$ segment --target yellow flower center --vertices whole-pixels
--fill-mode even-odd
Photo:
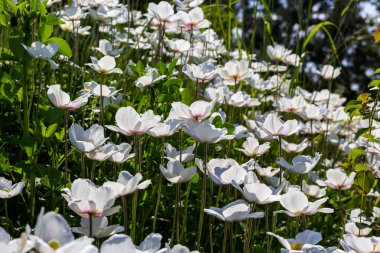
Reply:
[[[292,250],[301,250],[303,245],[304,244],[298,243],[291,243],[290,246]]]
[[[10,192],[12,191],[8,188],[3,188],[2,190],[9,193]]]
[[[48,244],[53,250],[56,250],[60,248],[61,246],[60,242],[58,240],[54,239],[53,239],[49,241]]]

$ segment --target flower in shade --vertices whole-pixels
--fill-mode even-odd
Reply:
[[[325,213],[333,213],[334,210],[330,208],[318,208],[329,199],[327,197],[318,200],[314,202],[309,202],[305,194],[298,190],[292,190],[283,195],[280,201],[281,205],[287,210],[280,210],[275,213],[284,213],[292,217],[297,217],[303,215],[312,215],[318,212]]]
[[[85,130],[80,126],[77,124],[73,123],[69,130],[69,136],[71,144],[77,148],[79,150],[86,153],[94,151],[97,148],[104,144],[107,139],[104,136],[104,131],[103,127],[97,124],[92,125],[89,129]]]
[[[130,144],[126,143],[122,143],[118,145],[115,145],[115,149],[118,150],[108,158],[109,161],[117,163],[123,163],[129,159],[134,157],[135,156],[134,152],[133,154],[130,154],[130,152],[132,148]]]
[[[52,60],[51,59],[58,51],[59,45],[55,43],[52,43],[46,46],[42,42],[36,41],[31,44],[31,47],[27,47],[26,45],[22,44],[22,45],[32,58],[43,60],[47,60],[50,63],[51,69],[57,69],[58,65]]]
[[[101,238],[108,237],[111,235],[124,231],[124,227],[123,226],[115,225],[108,225],[108,221],[107,217],[93,217],[92,220],[92,236],[96,238]],[[72,230],[74,233],[78,233],[80,234],[89,236],[90,232],[89,226],[90,228],[89,218],[81,218],[81,224],[80,222],[81,227],[73,227]]]
[[[174,184],[181,183],[188,181],[194,176],[197,170],[194,166],[189,167],[185,169],[180,161],[169,161],[166,168],[161,165],[160,166],[160,170],[161,172],[168,181]]]
[[[96,161],[100,161],[98,162],[104,161],[110,158],[111,156],[119,151],[116,145],[110,142],[99,147],[93,151],[86,153],[86,156],[90,159]]]
[[[194,154],[193,154],[195,146],[190,146],[182,151],[182,152],[173,147],[171,144],[167,143],[165,145],[165,150],[166,158],[170,161],[182,161],[180,162],[185,163],[189,162],[194,159]]]
[[[135,174],[137,175],[133,176],[127,171],[123,171],[119,173],[119,176],[116,182],[108,181],[103,184],[104,188],[105,187],[111,188],[114,192],[115,195],[119,196],[123,196],[131,194],[137,190],[144,189],[149,185],[151,184],[151,180],[147,180],[140,183],[142,179],[142,177],[141,173],[137,173]]]
[[[210,215],[214,216],[223,221],[229,222],[240,221],[246,220],[252,218],[260,218],[264,217],[264,213],[260,212],[249,213],[251,209],[249,204],[243,200],[237,200],[227,205],[222,208],[211,207],[210,209],[204,209],[204,213],[205,212]]]
[[[70,110],[74,110],[84,105],[88,102],[88,94],[83,95],[79,97],[73,101],[70,100],[70,96],[66,92],[62,91],[61,86],[58,84],[54,85],[50,85],[47,94],[51,102],[58,108]]]
[[[12,184],[12,181],[8,180],[3,177],[0,177],[0,198],[5,199],[11,198],[20,194],[23,189],[25,185],[25,183],[23,182]]]

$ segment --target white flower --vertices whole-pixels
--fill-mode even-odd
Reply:
[[[285,152],[290,153],[299,153],[306,149],[308,145],[308,141],[309,140],[305,139],[299,144],[290,143],[284,140],[282,140],[282,148]]]
[[[99,73],[104,74],[110,74],[112,73],[123,74],[122,70],[120,68],[116,68],[116,62],[114,57],[107,55],[98,60],[98,59],[94,57],[90,57],[92,62],[93,63],[90,63],[84,64],[90,66],[92,69]]]
[[[199,253],[199,251],[191,251],[185,246],[178,244],[174,245],[171,249],[169,243],[166,243],[165,248],[158,251],[155,253]]]
[[[296,96],[291,98],[282,97],[278,100],[274,102],[276,103],[274,104],[278,109],[279,111],[284,112],[299,112],[307,105],[303,96]]]
[[[118,49],[113,49],[112,43],[107,40],[103,39],[102,39],[100,40],[99,41],[99,46],[100,47],[94,48],[105,56],[108,55],[114,57],[119,57],[122,52],[123,52],[124,48],[125,47],[122,47]]]
[[[370,227],[360,228],[359,229],[355,222],[351,221],[347,223],[346,223],[344,228],[346,233],[353,234],[351,235],[358,236],[368,236],[369,234],[372,230]]]
[[[276,211],[276,213],[284,213],[292,217],[297,217],[303,215],[312,215],[318,212],[325,213],[332,213],[334,210],[330,208],[318,208],[329,199],[327,198],[320,199],[314,202],[309,202],[305,194],[298,190],[294,190],[290,191],[283,195],[280,201],[281,205],[287,210]]]
[[[161,1],[158,5],[154,3],[149,3],[147,11],[149,12],[146,15],[153,17],[160,23],[170,23],[174,21],[175,21],[174,9],[173,8],[169,3],[165,1]]]
[[[343,248],[346,252],[368,253],[371,253],[380,252],[380,238],[378,237],[358,237],[354,235],[350,234],[346,234],[344,235],[343,236],[343,240],[339,240]]]
[[[73,101],[70,100],[70,96],[66,92],[62,91],[61,86],[58,84],[54,85],[50,85],[47,94],[51,102],[58,108],[70,110],[74,110],[84,105],[88,102],[88,95],[86,94],[79,97]]]
[[[180,162],[185,163],[189,162],[194,159],[194,154],[193,154],[195,146],[190,146],[181,152],[168,143],[166,143],[165,146],[165,150],[166,158],[170,161],[182,161]]]
[[[30,55],[32,57],[36,59],[45,60],[46,60],[50,63],[51,67],[51,69],[57,69],[58,65],[52,60],[51,59],[58,51],[59,45],[55,43],[52,43],[46,46],[41,42],[37,41],[32,43],[31,47],[27,47],[26,45],[22,44],[22,45],[25,49]]]
[[[151,184],[151,180],[147,180],[140,183],[138,183],[142,180],[142,176],[139,172],[135,174],[137,175],[133,176],[127,171],[123,171],[119,173],[119,175],[118,179],[116,182],[108,181],[103,184],[104,187],[108,187],[112,189],[113,190],[115,195],[119,196],[123,196],[131,194],[137,190],[144,189],[149,185]]]
[[[70,208],[81,217],[88,218],[91,214],[91,216],[96,217],[108,216],[118,212],[120,206],[113,207],[115,200],[115,195],[112,189],[107,187],[98,187],[92,182],[88,179],[75,179],[71,186],[71,189],[65,188],[62,191],[62,195],[68,203],[69,208]]]
[[[250,209],[251,209],[249,204],[243,200],[237,200],[227,205],[222,208],[211,207],[210,209],[204,209],[205,212],[210,215],[214,216],[223,221],[229,222],[240,221],[246,220],[252,218],[261,218],[265,215],[261,212],[250,213]]]
[[[181,120],[188,121],[188,120],[192,121],[196,121],[200,122],[207,118],[211,115],[211,112],[215,104],[215,101],[208,102],[206,101],[201,100],[193,102],[190,106],[188,106],[180,102],[173,102],[172,104],[172,108],[170,112],[169,118],[175,118]]]
[[[239,61],[230,61],[225,64],[223,68],[219,69],[219,74],[224,81],[225,85],[236,85],[241,81],[247,80],[250,76],[251,74],[251,70],[249,69],[249,65],[247,61],[243,60]]]
[[[343,170],[338,168],[339,169],[331,169],[327,170],[326,175],[327,179],[325,181],[319,180],[316,181],[317,184],[321,186],[326,186],[333,189],[340,189],[345,190],[351,188],[354,182],[354,179],[356,174],[357,173],[353,172],[348,176],[347,175]]]
[[[327,80],[331,80],[335,79],[339,76],[341,72],[341,67],[335,68],[331,65],[324,65],[320,71],[318,70],[315,72],[318,74],[323,77],[323,78]]]
[[[90,244],[95,240],[85,236],[75,240],[70,227],[66,221],[61,215],[54,212],[49,212],[44,215],[44,209],[42,209],[38,217],[36,226],[34,231],[34,235],[29,235],[30,238],[34,245],[34,247],[38,252],[51,253],[82,253],[97,252],[97,249]]]
[[[323,246],[315,245],[322,240],[322,237],[320,233],[309,230],[306,230],[296,235],[295,239],[286,239],[273,233],[269,232],[266,234],[276,237],[281,244],[285,249],[286,250],[281,250],[282,253],[289,252],[289,253],[294,252],[294,253],[299,252],[315,252],[311,249],[316,249],[323,250]]]
[[[275,45],[274,47],[270,45],[269,45],[266,50],[267,53],[270,59],[274,61],[284,61],[286,57],[290,55],[292,52],[291,50],[287,50],[283,45]]]
[[[172,135],[176,132],[177,132],[180,126],[180,124],[175,120],[170,120],[163,123],[157,123],[156,126],[155,126],[148,131],[148,134],[154,137],[159,138],[167,137]]]
[[[116,126],[109,125],[105,126],[110,130],[118,132],[126,136],[130,136],[135,134],[139,135],[145,133],[156,125],[161,119],[162,117],[154,115],[152,110],[149,110],[142,114],[137,113],[134,108],[129,106],[127,107],[123,107],[119,108],[115,116]]]
[[[243,189],[234,181],[232,181],[232,185],[243,194],[244,197],[248,202],[253,203],[262,204],[260,205],[272,203],[281,199],[280,193],[282,189],[282,187],[276,190],[272,189],[266,185],[258,182],[256,183],[252,183],[244,184]]]
[[[207,28],[209,27],[211,23],[208,20],[204,19],[204,15],[203,10],[199,7],[195,7],[195,8],[191,10],[187,13],[186,12],[182,12],[178,13],[178,20],[180,27],[181,27],[186,31],[192,31]]]
[[[244,181],[248,171],[238,164],[235,160],[231,159],[211,159],[206,165],[207,172],[210,177],[212,181],[218,185],[226,185],[231,184],[234,180],[238,184],[242,184]]]
[[[152,233],[146,237],[142,243],[138,246],[134,245],[132,239],[127,235],[114,235],[110,237],[110,238],[103,242],[100,248],[100,253],[116,253],[114,252],[123,253],[149,253],[156,252],[160,249],[162,236],[159,234],[154,234]]]
[[[292,159],[292,165],[288,163],[282,156],[278,162],[278,164],[284,167],[290,171],[291,173],[300,174],[305,174],[309,172],[315,167],[318,162],[320,158],[320,154],[316,153],[314,159],[310,156],[298,156]]]
[[[196,172],[196,168],[192,166],[185,169],[180,161],[169,161],[167,165],[167,169],[161,165],[160,166],[160,170],[161,172],[168,181],[174,184],[181,183],[188,181],[194,176]]]
[[[201,143],[216,143],[222,140],[230,140],[234,138],[234,136],[232,135],[227,135],[227,129],[223,128],[217,128],[213,125],[207,122],[198,123],[196,122],[192,123],[188,122],[184,127],[184,131],[192,137],[192,138]]]
[[[130,152],[132,148],[130,144],[126,143],[122,143],[118,145],[115,145],[115,149],[118,150],[108,158],[109,161],[117,163],[123,163],[129,159],[134,157],[135,156],[134,152],[133,154],[130,154]]]
[[[249,137],[244,141],[243,145],[243,149],[236,148],[236,150],[238,150],[242,152],[246,155],[250,157],[254,157],[263,155],[266,152],[270,149],[270,144],[269,142],[263,143],[265,144],[260,145],[258,141],[255,137]]]
[[[111,157],[111,156],[119,151],[116,145],[110,142],[106,144],[105,144],[90,152],[86,153],[86,155],[89,159],[97,161],[104,161]]]
[[[322,189],[315,185],[309,185],[304,181],[302,181],[302,191],[307,195],[315,198],[319,198],[323,197],[326,193],[326,188],[322,188]]]
[[[33,247],[33,242],[28,239],[26,233],[22,233],[20,237],[21,238],[13,239],[12,241],[10,236],[4,229],[0,227],[0,247],[3,253],[25,253],[30,251]]]
[[[73,123],[69,130],[69,136],[71,144],[76,147],[79,151],[86,152],[86,153],[94,151],[97,148],[104,144],[107,139],[104,136],[104,130],[102,126],[96,124],[92,125],[89,129],[85,130],[80,126],[77,124]]]
[[[166,43],[169,48],[172,52],[181,54],[187,52],[190,48],[191,46],[189,42],[185,40],[181,39],[175,39],[171,40],[168,40]]]
[[[164,75],[160,75],[157,69],[153,68],[150,68],[144,76],[139,77],[136,81],[136,87],[143,88],[151,85],[167,77]]]
[[[124,231],[124,227],[123,226],[115,225],[108,225],[108,221],[107,217],[93,217],[92,220],[92,236],[96,238],[101,238],[108,237],[111,235]],[[81,218],[81,224],[80,222],[81,227],[73,227],[72,230],[74,233],[78,233],[84,235],[89,236],[90,230],[89,218]]]
[[[199,83],[206,83],[214,79],[217,73],[213,64],[207,62],[203,62],[203,63],[198,65],[194,64],[187,64],[183,66],[183,73],[189,77],[190,79]]]
[[[262,124],[260,124],[261,128],[270,135],[273,136],[289,136],[293,134],[299,130],[300,129],[300,125],[298,124],[297,120],[289,120],[285,122],[280,119],[275,113],[269,113]]]
[[[0,198],[2,199],[6,199],[11,198],[15,196],[19,195],[25,186],[25,183],[23,182],[12,184],[12,181],[8,180],[3,177],[0,177]]]

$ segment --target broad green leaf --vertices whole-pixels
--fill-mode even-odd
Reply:
[[[358,172],[363,171],[367,171],[369,169],[367,165],[362,164],[358,164],[356,165],[355,166],[355,171]]]
[[[44,136],[45,138],[49,138],[56,132],[58,125],[56,122],[55,124],[53,124],[48,127]]]
[[[45,24],[41,26],[39,30],[40,41],[43,42],[44,42],[52,35],[53,31],[53,26],[51,25],[47,25]]]
[[[72,51],[69,45],[64,39],[56,37],[52,37],[47,40],[46,43],[50,44],[51,43],[55,43],[59,45],[59,52],[66,56],[70,58],[72,55]]]

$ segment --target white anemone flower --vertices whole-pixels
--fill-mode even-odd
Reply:
[[[8,180],[3,177],[0,177],[0,198],[2,199],[6,199],[11,198],[20,194],[25,186],[25,183],[23,182],[12,184],[12,181]]]
[[[292,159],[292,164],[289,164],[285,159],[281,157],[277,163],[282,166],[289,170],[291,173],[300,174],[305,174],[309,172],[316,166],[320,159],[320,153],[315,153],[315,157],[313,158],[310,156],[303,156],[305,155],[298,156]]]
[[[274,104],[278,109],[279,111],[284,112],[292,112],[294,113],[299,112],[306,106],[306,102],[303,96],[299,95],[301,96],[296,96],[291,98],[283,97],[279,98],[279,100],[275,101],[275,104]]]
[[[356,236],[360,236],[364,237],[369,235],[369,233],[373,230],[370,227],[360,228],[357,226],[355,222],[351,221],[347,223],[346,223],[344,227],[346,233],[352,234],[352,235]]]
[[[222,140],[230,140],[234,138],[234,136],[232,135],[227,135],[228,131],[224,128],[216,128],[214,125],[207,122],[197,123],[196,121],[195,123],[187,122],[187,123],[184,128],[184,131],[192,137],[192,138],[201,143],[216,143]]]
[[[214,216],[223,221],[230,222],[248,220],[246,219],[256,218],[260,218],[264,217],[264,213],[262,212],[258,212],[250,213],[251,208],[249,204],[243,200],[237,200],[227,205],[222,208],[211,207],[210,209],[204,209],[204,212],[210,215]]]
[[[347,252],[368,253],[373,253],[380,252],[380,238],[378,237],[358,237],[354,235],[350,234],[346,234],[344,235],[343,236],[343,240],[340,240],[341,245],[343,249]]]
[[[192,80],[199,83],[207,83],[214,79],[217,73],[217,72],[213,64],[208,62],[204,62],[198,65],[194,64],[187,64],[183,66],[183,73],[187,76]]]
[[[65,219],[61,215],[54,212],[49,212],[44,215],[44,209],[42,209],[37,219],[36,226],[34,230],[34,235],[29,235],[30,238],[34,245],[34,247],[38,252],[49,253],[84,253],[97,252],[97,249],[91,243],[95,240],[86,236],[76,239],[75,239],[73,235],[70,227]]]
[[[90,57],[92,62],[93,63],[90,63],[84,64],[90,66],[92,69],[101,74],[113,74],[111,73],[123,74],[123,72],[120,68],[116,68],[116,62],[114,57],[107,55],[98,60],[98,59],[94,57]]]
[[[33,247],[33,242],[27,238],[27,237],[26,233],[22,233],[20,237],[20,238],[15,239],[11,239],[10,235],[1,227],[0,228],[0,244],[1,252],[4,253],[25,253],[30,251]]]
[[[232,185],[243,194],[244,198],[249,202],[252,203],[256,203],[262,205],[272,203],[278,201],[280,201],[281,197],[280,193],[282,189],[282,186],[277,189],[273,189],[264,184],[258,182],[256,183],[252,183],[244,184],[243,188],[240,187],[239,184],[234,181],[232,181]]]
[[[135,245],[132,240],[128,235],[114,235],[110,237],[110,238],[103,242],[100,248],[100,253],[116,253],[114,252],[123,253],[147,253],[158,252],[161,246],[161,241],[162,237],[160,234],[156,234],[152,233],[146,237],[142,243],[138,246]]]
[[[204,29],[209,27],[211,23],[208,20],[204,19],[204,15],[203,11],[200,7],[196,7],[187,12],[179,12],[177,15],[177,20],[181,28],[186,31],[193,31],[201,29]]]
[[[46,60],[50,63],[51,69],[57,69],[58,65],[52,60],[51,59],[58,51],[59,45],[55,43],[52,43],[46,46],[42,42],[36,41],[31,44],[31,47],[27,47],[26,45],[22,44],[22,45],[29,54],[32,57],[36,59],[42,60]]]
[[[160,24],[165,23],[170,23],[175,21],[176,19],[173,7],[172,5],[165,1],[161,1],[159,4],[151,3],[149,3],[146,16],[155,18]]]
[[[321,250],[325,249],[321,246],[317,245],[316,244],[322,240],[322,237],[320,233],[309,230],[306,230],[302,232],[297,234],[295,238],[287,239],[284,238],[280,236],[270,232],[267,232],[267,234],[276,237],[276,238],[281,244],[284,248],[280,250],[283,253],[309,252],[315,252],[311,250],[314,249]]]
[[[275,213],[284,213],[292,217],[297,217],[303,215],[312,215],[318,212],[325,213],[333,213],[334,210],[330,208],[318,208],[329,199],[327,197],[318,200],[314,202],[309,202],[305,194],[298,190],[294,190],[290,191],[283,195],[280,201],[281,205],[287,210],[280,210]]]
[[[180,161],[169,161],[167,164],[167,168],[166,168],[161,165],[160,166],[160,170],[164,177],[170,182],[174,184],[186,182],[190,180],[195,175],[197,170],[194,166],[189,167],[185,169]]]
[[[62,195],[66,200],[70,209],[71,209],[80,216],[86,218],[90,216],[97,217],[108,216],[118,212],[120,208],[120,206],[113,207],[115,200],[116,196],[111,188],[102,186],[98,187],[92,182],[88,179],[75,179],[71,186],[71,189],[65,187],[62,191]]]
[[[143,88],[152,85],[157,82],[166,78],[166,75],[160,75],[157,69],[153,68],[149,68],[151,69],[148,69],[146,74],[145,75],[138,78],[135,83],[136,87]]]
[[[103,39],[99,40],[99,46],[100,47],[94,48],[105,56],[108,55],[116,58],[120,56],[120,55],[123,51],[125,47],[122,47],[118,49],[114,49],[112,45],[112,43],[107,40]]]
[[[134,157],[135,155],[134,153],[130,154],[130,152],[132,148],[130,144],[126,143],[122,143],[118,145],[115,145],[115,149],[118,150],[108,158],[109,161],[117,163],[123,163],[129,159]]]
[[[182,163],[186,163],[192,161],[194,158],[194,151],[195,147],[194,145],[190,146],[182,151],[182,152],[173,147],[171,144],[167,143],[165,145],[165,150],[166,158],[170,161],[181,161]]]
[[[92,236],[96,238],[103,238],[108,237],[116,233],[119,233],[125,230],[123,226],[115,225],[108,225],[108,221],[107,217],[93,217],[92,220]],[[90,227],[89,218],[81,218],[81,224],[80,222],[81,227],[73,227],[72,230],[74,233],[78,233],[84,235],[89,236],[90,232]]]
[[[166,43],[169,49],[174,53],[182,54],[188,51],[191,47],[190,42],[187,41],[182,39],[174,39],[172,40],[168,40]]]
[[[341,67],[335,68],[331,65],[324,65],[320,71],[318,70],[315,72],[318,74],[324,78],[324,79],[328,80],[332,80],[337,78],[341,73]]]
[[[213,108],[215,104],[215,101],[208,102],[206,101],[200,100],[194,102],[189,106],[186,105],[181,102],[173,102],[172,105],[172,109],[171,109],[169,118],[176,118],[180,120],[187,121],[196,121],[200,122],[204,120],[210,116]]]
[[[278,117],[275,113],[269,113],[262,124],[259,124],[261,127],[268,135],[273,136],[281,136],[279,137],[289,136],[293,134],[299,130],[300,129],[300,125],[297,120],[289,120],[285,122]]]
[[[342,169],[336,168],[338,169],[331,169],[327,170],[326,174],[326,178],[327,178],[325,181],[319,180],[316,181],[317,184],[321,186],[326,186],[332,189],[338,189],[345,190],[349,189],[353,185],[355,176],[356,174],[357,173],[353,172],[348,176],[347,175]]]
[[[170,120],[163,123],[157,123],[156,126],[155,126],[148,131],[148,134],[156,138],[162,138],[166,137],[171,136],[179,130],[180,126],[180,124],[175,120]]]
[[[103,184],[104,187],[108,187],[112,189],[114,192],[114,194],[118,196],[122,196],[129,195],[133,193],[137,190],[144,189],[150,185],[151,184],[151,180],[147,180],[140,183],[141,179],[142,181],[142,177],[141,173],[136,173],[136,174],[137,175],[133,176],[127,171],[122,171],[121,173],[120,171],[118,178],[116,182],[108,181]]]
[[[252,157],[262,156],[265,153],[270,149],[270,144],[269,142],[265,142],[265,143],[260,145],[258,141],[255,137],[249,137],[244,141],[243,145],[243,149],[237,148],[235,149],[242,152],[247,156]]]
[[[242,184],[244,181],[248,172],[233,159],[211,159],[206,165],[207,173],[210,177],[213,182],[218,185],[226,185],[231,184],[234,180],[238,184]]]
[[[299,153],[303,151],[307,148],[308,144],[308,140],[306,139],[305,139],[300,143],[298,144],[290,143],[284,140],[282,140],[282,148],[285,152],[290,153]]]
[[[219,74],[224,81],[225,84],[233,86],[238,84],[239,82],[247,80],[251,75],[251,71],[249,67],[249,63],[245,60],[240,60],[242,61],[230,61],[225,64],[223,68],[219,69]]]
[[[137,113],[135,109],[129,106],[127,107],[123,107],[119,108],[115,116],[116,126],[110,125],[105,126],[111,130],[122,134],[126,136],[138,135],[143,134],[155,126],[161,119],[161,117],[154,115],[152,110],[149,110],[142,114]]]
[[[119,151],[116,145],[111,142],[105,144],[90,152],[86,153],[86,156],[90,159],[96,161],[100,161],[98,162],[104,161],[108,159],[113,155]]]
[[[311,197],[318,198],[319,198],[323,197],[326,193],[326,188],[322,188],[322,189],[315,185],[309,185],[304,181],[302,181],[302,191],[307,195]]]
[[[104,131],[103,127],[97,124],[92,125],[91,127],[86,130],[85,130],[80,126],[77,124],[73,123],[69,130],[69,138],[72,145],[76,147],[79,151],[84,152],[86,153],[91,152],[105,143],[107,139],[104,136]]]
[[[55,84],[57,85],[53,85],[49,86],[49,88],[47,92],[47,94],[51,102],[58,108],[69,110],[74,110],[79,108],[80,107],[85,105],[88,101],[89,94],[85,94],[79,97],[73,101],[71,101],[69,94],[63,91],[62,90],[60,84]]]
[[[275,45],[274,47],[270,45],[269,45],[266,50],[267,54],[271,60],[276,61],[284,61],[286,57],[290,55],[292,52],[292,51],[287,49],[282,45]]]

